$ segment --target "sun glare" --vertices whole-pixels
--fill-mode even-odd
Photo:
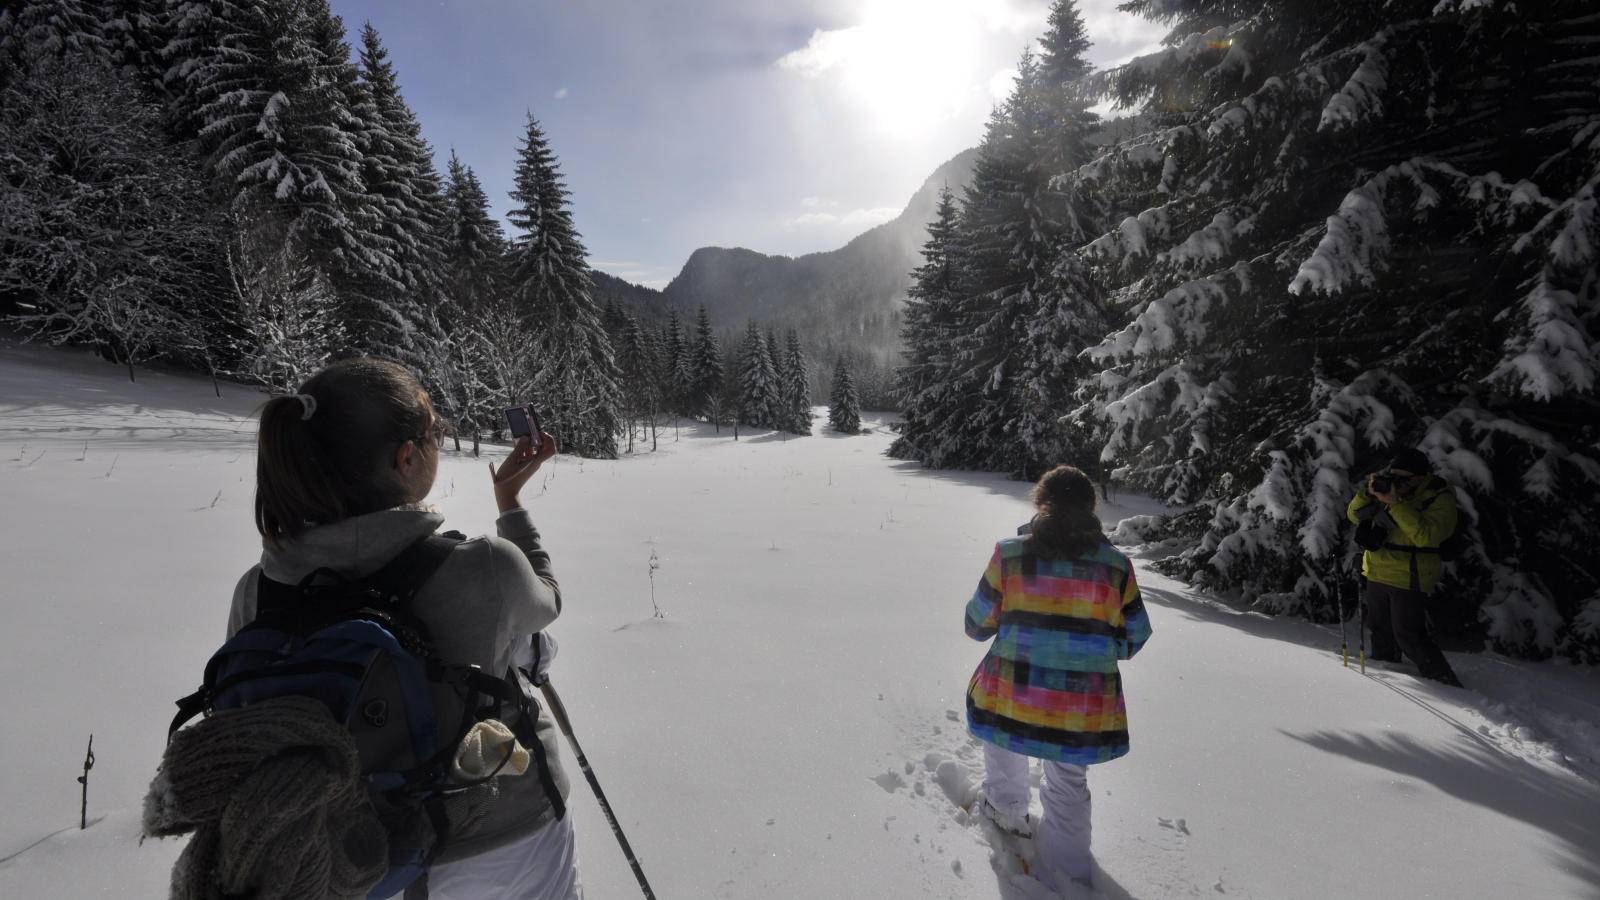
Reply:
[[[1043,25],[1043,7],[1004,0],[873,0],[864,5],[860,24],[843,29],[815,32],[806,46],[779,59],[778,66],[807,78],[835,82],[861,107],[871,125],[888,133],[901,136],[971,114],[976,106],[984,110],[1010,87],[1008,72],[1014,58],[997,70],[993,57],[982,53],[982,44],[996,32],[1016,34],[1019,54],[1030,35]]]

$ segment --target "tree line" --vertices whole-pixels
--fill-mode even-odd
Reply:
[[[343,24],[323,0],[8,0],[0,10],[0,313],[32,337],[54,343],[90,343],[136,378],[135,366],[157,360],[286,392],[335,357],[362,354],[394,359],[415,371],[458,436],[500,435],[500,408],[532,398],[563,451],[609,458],[663,413],[810,432],[809,391],[794,391],[787,378],[807,365],[796,339],[779,348],[770,334],[719,366],[728,379],[700,370],[693,386],[671,380],[682,361],[665,351],[673,337],[639,329],[597,307],[583,240],[573,224],[570,197],[548,138],[531,114],[519,145],[506,235],[474,171],[451,151],[442,175],[399,86],[395,68],[375,28],[363,26],[353,51]]]
[[[936,467],[991,469],[1030,479],[1055,463],[1074,463],[1104,482],[1146,492],[1186,511],[1124,524],[1130,538],[1168,541],[1163,570],[1276,611],[1330,621],[1359,564],[1343,512],[1358,481],[1404,446],[1420,446],[1458,489],[1472,550],[1449,567],[1431,615],[1447,634],[1487,637],[1509,654],[1600,659],[1600,410],[1594,391],[1600,360],[1600,226],[1595,197],[1600,178],[1599,18],[1580,0],[1498,5],[1432,0],[1252,1],[1221,6],[1201,0],[1133,0],[1122,8],[1172,25],[1162,51],[1098,73],[1083,58],[1090,44],[1073,2],[1056,0],[1036,52],[1023,55],[1013,92],[990,118],[971,187],[942,197],[905,315],[905,362],[898,383],[905,424],[892,453]],[[1104,99],[1129,113],[1108,124],[1089,110]]]

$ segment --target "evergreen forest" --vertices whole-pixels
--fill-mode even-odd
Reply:
[[[1405,447],[1419,447],[1456,487],[1470,548],[1448,570],[1429,611],[1439,631],[1524,656],[1600,661],[1600,409],[1594,388],[1599,360],[1600,10],[1581,0],[1510,4],[1469,0],[1130,0],[1119,8],[1171,26],[1162,50],[1106,71],[1092,71],[1083,21],[1071,0],[1056,0],[1036,50],[1022,55],[1013,92],[989,120],[971,187],[941,200],[907,309],[899,387],[905,427],[892,453],[933,467],[991,469],[1030,479],[1059,462],[1080,466],[1108,488],[1145,492],[1176,507],[1174,514],[1123,521],[1117,541],[1152,548],[1163,571],[1269,611],[1329,621],[1352,608],[1359,561],[1344,511],[1358,485]],[[1108,100],[1118,117],[1109,123],[1090,110]]]
[[[0,0],[0,319],[38,342],[90,345],[133,377],[155,362],[285,393],[333,358],[375,354],[414,370],[460,442],[501,437],[501,407],[533,400],[563,452],[606,458],[653,447],[675,420],[810,434],[813,385],[826,385],[831,428],[858,431],[861,411],[893,403],[903,415],[892,454],[932,468],[989,470],[1028,480],[1063,462],[1083,468],[1104,488],[1153,495],[1173,512],[1123,521],[1114,540],[1160,558],[1160,570],[1268,612],[1331,621],[1353,609],[1360,560],[1344,510],[1357,486],[1404,447],[1419,447],[1456,489],[1469,548],[1450,564],[1429,613],[1446,639],[1490,642],[1506,654],[1600,662],[1600,211],[1600,13],[1589,0],[1128,0],[1120,8],[1170,28],[1161,50],[1100,72],[1085,60],[1090,42],[1074,0],[1053,1],[1045,31],[1018,62],[1014,89],[989,118],[970,185],[941,197],[901,320],[902,366],[838,355],[760,322],[719,333],[704,310],[643,309],[622,283],[592,271],[552,139],[531,112],[521,135],[505,228],[469,163],[428,144],[377,30],[350,33],[324,0]]]
[[[396,69],[376,30],[367,24],[353,40],[325,0],[8,0],[0,8],[0,318],[35,341],[91,345],[137,380],[137,368],[155,361],[287,393],[332,359],[363,354],[395,360],[417,373],[457,441],[503,436],[502,407],[533,400],[562,452],[605,458],[634,449],[674,417],[809,433],[811,414],[807,356],[794,336],[759,335],[726,361],[708,326],[688,336],[678,316],[641,318],[626,284],[592,271],[551,140],[530,112],[518,149],[507,235],[472,167],[450,152],[442,167],[402,94]]]

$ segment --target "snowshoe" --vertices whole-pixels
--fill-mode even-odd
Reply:
[[[992,805],[985,796],[978,799],[979,812],[1004,832],[1015,837],[1029,839],[1033,837],[1032,817],[1027,815],[1020,816],[1012,812],[1003,812]]]

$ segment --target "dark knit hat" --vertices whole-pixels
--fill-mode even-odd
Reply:
[[[1406,448],[1399,451],[1390,463],[1390,470],[1399,470],[1416,474],[1426,474],[1432,471],[1432,463],[1426,454],[1416,448]]]

